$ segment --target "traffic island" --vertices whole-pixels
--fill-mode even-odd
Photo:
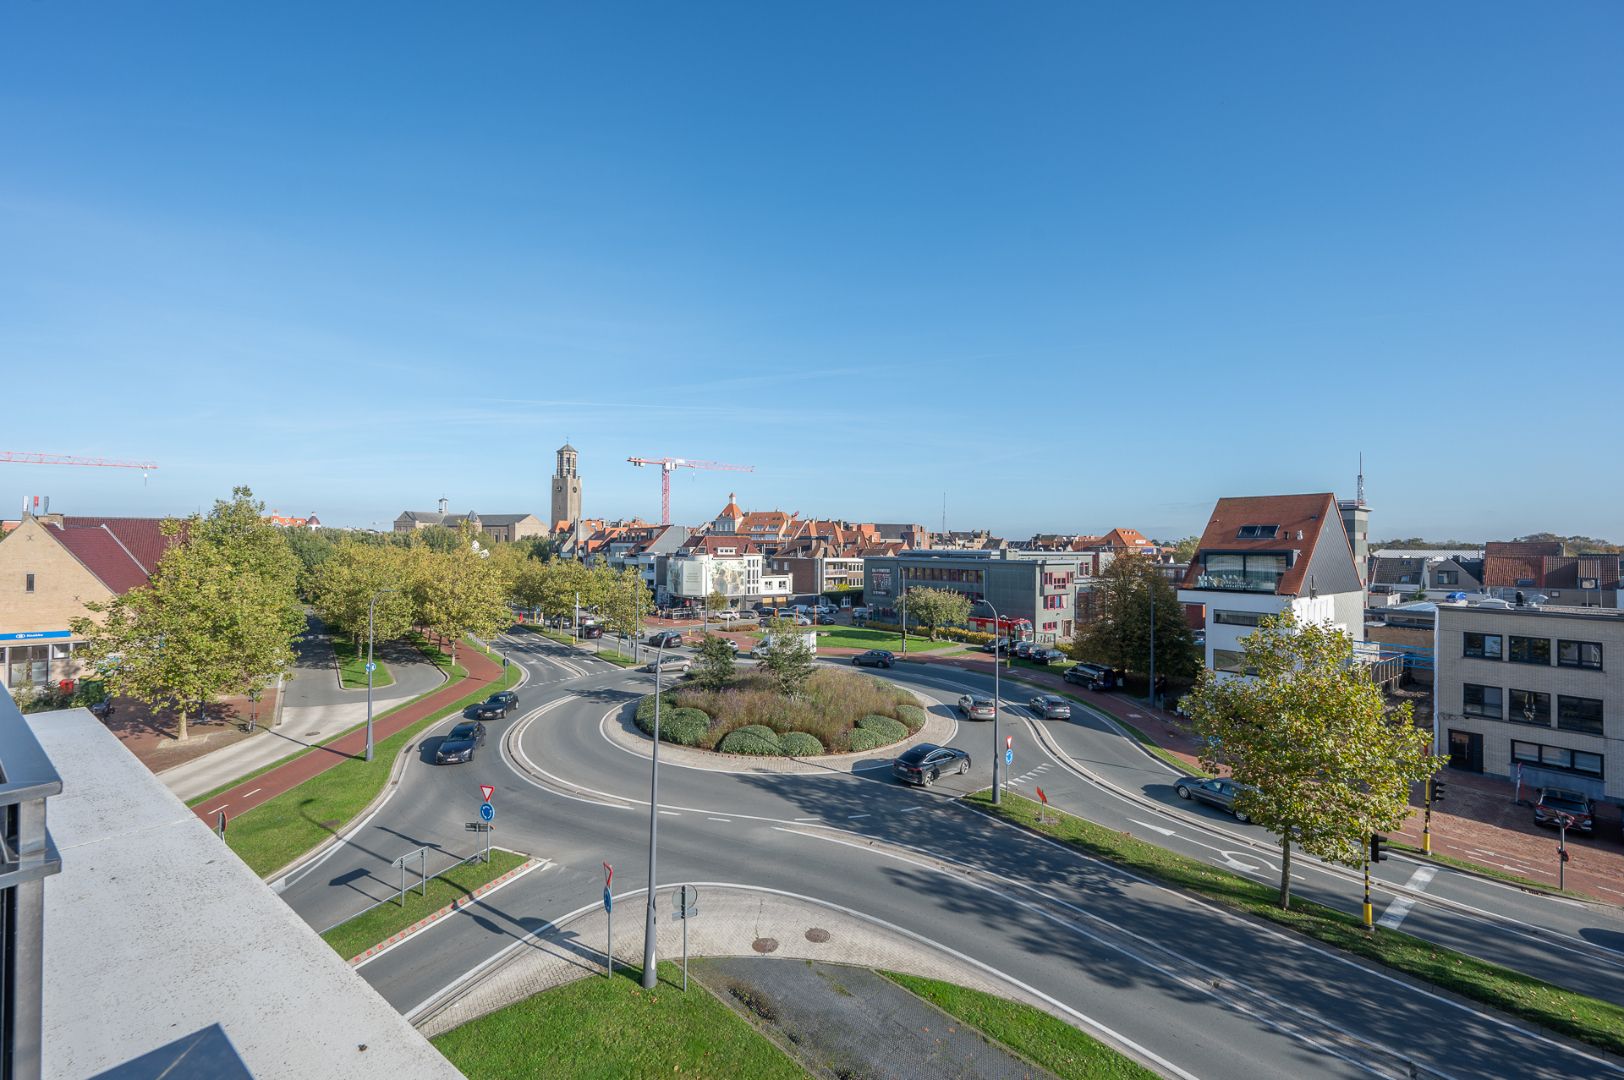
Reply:
[[[976,793],[963,800],[973,809],[1059,842],[1082,853],[1121,866],[1242,913],[1298,932],[1318,941],[1615,1054],[1624,1054],[1624,1008],[1387,928],[1366,929],[1357,916],[1297,898],[1288,911],[1280,909],[1276,887],[1240,876],[1005,791],[1001,804],[993,806],[989,790]]]
[[[426,881],[405,878],[404,894],[383,901],[322,933],[322,937],[353,965],[364,962],[467,905],[516,880],[542,864],[519,853],[493,847],[489,863],[478,857],[458,864]]]

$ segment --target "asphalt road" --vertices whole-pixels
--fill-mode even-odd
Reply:
[[[1495,1076],[1624,1075],[1621,1065],[1585,1050],[976,815],[944,797],[990,784],[991,724],[962,725],[955,740],[977,758],[973,772],[922,792],[890,781],[881,758],[854,774],[746,776],[667,766],[660,771],[660,881],[754,885],[838,905],[920,937],[922,948],[945,949],[1007,976],[1172,1075],[1221,1078],[1382,1075]],[[326,858],[284,883],[283,897],[314,926],[324,928],[387,896],[399,883],[390,861],[416,847],[431,848],[431,871],[473,850],[479,783],[496,785],[496,842],[552,860],[548,866],[364,965],[360,973],[408,1014],[483,961],[600,898],[602,861],[616,864],[617,910],[641,921],[648,827],[648,759],[607,742],[602,726],[618,722],[653,679],[588,661],[528,634],[506,650],[531,673],[515,718],[494,727],[492,742],[473,765],[437,768],[414,761],[390,802]],[[1167,776],[1100,719],[1079,712],[1069,724],[1016,722],[1018,791],[1040,782],[1053,802],[1181,850],[1269,877],[1266,837],[1175,799]],[[1459,875],[1438,875],[1409,911],[1403,928],[1449,935],[1524,967],[1543,965],[1594,993],[1617,988],[1617,913],[1531,897]],[[904,666],[888,673],[943,705],[979,679]],[[1300,894],[1345,906],[1347,880],[1301,860]],[[1505,921],[1438,904],[1432,897],[1514,911]],[[1386,864],[1381,869],[1397,885],[1413,876],[1414,868]]]

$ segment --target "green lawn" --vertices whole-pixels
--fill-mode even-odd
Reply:
[[[881,974],[992,1039],[1067,1080],[1093,1080],[1097,1078],[1131,1078],[1135,1080],[1154,1080],[1157,1074],[1060,1019],[1028,1005],[950,983],[882,970]]]
[[[686,994],[670,984],[681,981],[680,969],[666,962],[659,965],[661,983],[651,992],[638,986],[639,971],[616,968],[616,977],[589,976],[520,1001],[435,1038],[434,1045],[470,1080],[542,1076],[552,1080],[616,1080],[623,1078],[746,1077],[757,1080],[805,1080],[804,1070],[740,1016],[695,983]]]
[[[523,864],[528,857],[493,847],[489,864],[481,861],[463,863],[431,879],[428,883],[425,897],[420,887],[414,889],[410,871],[407,877],[408,889],[403,906],[392,898],[322,933],[322,937],[346,959],[352,958],[409,926]]]
[[[284,866],[342,828],[373,800],[387,780],[395,755],[427,728],[497,690],[510,688],[518,679],[523,668],[512,664],[495,684],[471,692],[452,705],[377,743],[372,763],[353,757],[234,819],[227,830],[227,843],[257,874],[264,875]],[[459,667],[453,670],[453,681],[458,681],[466,674]]]
[[[1584,894],[1569,890],[1560,890],[1552,883],[1535,880],[1515,873],[1486,866],[1441,853],[1423,854],[1420,848],[1394,839],[1387,845],[1396,851],[1401,851],[1425,859],[1466,871],[1500,880],[1526,888],[1555,895],[1565,895],[1584,898]]]
[[[833,647],[867,649],[885,649],[900,654],[902,650],[902,637],[894,632],[857,627],[833,626],[829,627],[816,627],[819,647]],[[957,643],[946,641],[932,642],[928,637],[909,634],[908,649],[909,653],[937,651],[956,647]]]
[[[1278,907],[1276,886],[1247,879],[1086,820],[1051,810],[1049,824],[1037,825],[1038,804],[1007,791],[1001,807],[992,807],[989,791],[968,796],[968,802],[984,812],[1021,825],[1087,853],[1300,933],[1616,1054],[1624,1052],[1624,1008],[1392,930],[1366,931],[1357,916],[1298,899],[1287,912]]]
[[[365,689],[367,685],[366,659],[364,650],[358,650],[355,643],[346,637],[334,636],[331,641],[338,660],[341,686],[346,689]],[[394,680],[386,665],[375,658],[376,669],[373,673],[373,689],[391,685]]]

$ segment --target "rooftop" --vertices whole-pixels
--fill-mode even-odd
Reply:
[[[1520,607],[1484,603],[1480,604],[1438,604],[1438,610],[1445,612],[1465,612],[1484,615],[1523,617],[1540,616],[1555,616],[1567,618],[1583,618],[1609,620],[1624,620],[1624,609],[1607,608],[1592,606],[1560,605],[1546,604],[1537,606],[1531,605]]]

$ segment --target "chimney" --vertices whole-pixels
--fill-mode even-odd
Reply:
[[[443,515],[448,513],[448,499],[445,497],[441,497],[438,501],[438,512]]]

